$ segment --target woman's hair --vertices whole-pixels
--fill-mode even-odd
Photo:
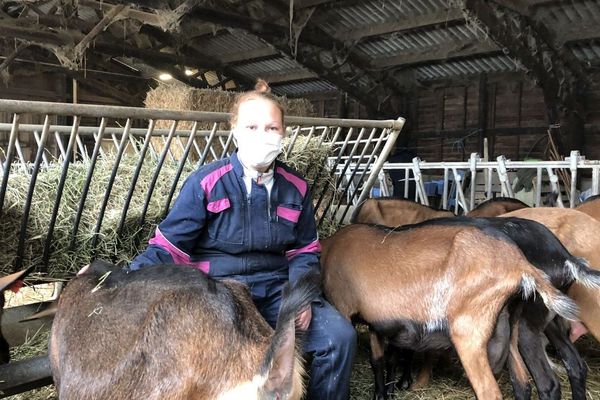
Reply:
[[[231,115],[230,122],[231,126],[236,125],[240,105],[245,101],[257,99],[263,99],[268,100],[278,107],[281,113],[282,121],[285,113],[285,108],[280,99],[271,93],[271,89],[266,81],[262,79],[257,79],[254,90],[240,93],[236,95],[235,99],[230,111]]]

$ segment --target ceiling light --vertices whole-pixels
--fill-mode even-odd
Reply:
[[[195,72],[189,69],[185,69],[185,75],[188,76],[192,76],[194,73]]]
[[[172,79],[174,77],[171,74],[167,73],[162,73],[159,75],[159,79],[163,81],[167,81]]]

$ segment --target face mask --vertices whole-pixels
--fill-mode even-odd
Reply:
[[[282,136],[276,133],[268,132],[263,133],[253,132],[243,132],[234,130],[233,135],[236,140],[238,149],[238,158],[247,168],[256,169],[261,169],[269,166],[275,159],[282,150]]]

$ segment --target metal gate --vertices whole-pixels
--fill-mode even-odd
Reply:
[[[509,197],[514,197],[511,178],[511,174],[520,170],[531,170],[534,178],[535,198],[534,206],[542,206],[543,177],[547,178],[551,191],[557,193],[565,193],[571,208],[576,205],[576,186],[582,170],[591,170],[591,195],[597,195],[600,191],[600,160],[587,160],[576,151],[572,151],[569,157],[561,161],[516,161],[508,160],[503,156],[498,156],[496,161],[482,161],[478,154],[472,153],[469,160],[464,162],[427,162],[415,157],[412,163],[385,163],[380,173],[380,181],[384,195],[390,195],[391,191],[385,174],[392,170],[403,170],[405,178],[401,184],[403,193],[393,195],[407,198],[410,180],[415,182],[415,200],[428,206],[428,184],[438,185],[437,195],[441,198],[441,207],[446,209],[453,205],[455,214],[461,210],[466,213],[473,209],[479,202],[492,198],[494,193]],[[434,175],[440,174],[444,178],[431,182],[425,182],[423,174]],[[564,207],[562,196],[557,196],[558,207]],[[470,181],[469,188],[463,188],[467,175]],[[477,188],[478,177],[483,177],[481,188]],[[454,197],[455,201],[450,205],[450,197]],[[559,176],[564,183],[561,188]],[[468,189],[468,194],[464,193]]]
[[[53,276],[53,267],[66,263],[72,264],[70,274],[89,261],[90,256],[106,257],[116,262],[130,260],[139,246],[143,246],[152,227],[165,216],[186,174],[205,163],[228,156],[235,148],[227,125],[229,114],[210,112],[182,112],[142,108],[0,100],[0,114],[6,117],[0,124],[0,252],[8,252],[0,263],[3,273],[29,266]],[[320,229],[335,228],[348,212],[348,206],[366,198],[402,128],[404,119],[385,121],[287,117],[285,121],[289,133],[283,156],[284,160],[303,159],[324,150],[323,163],[291,165],[308,177]],[[33,219],[33,213],[47,206],[43,219]],[[20,124],[24,117],[45,122],[39,124]],[[49,181],[39,181],[44,174],[54,174]],[[128,240],[128,248],[121,246]],[[97,197],[90,197],[95,190]]]

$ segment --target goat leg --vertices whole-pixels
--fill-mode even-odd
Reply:
[[[374,375],[375,385],[374,400],[383,400],[387,399],[387,395],[385,385],[385,346],[384,339],[376,332],[371,328],[369,332],[370,346],[370,362]]]
[[[463,316],[455,321],[451,326],[451,338],[465,371],[478,399],[501,400],[502,396],[500,389],[491,369],[487,356],[487,344],[490,338],[493,326],[484,326],[484,321],[495,321],[495,318],[490,318],[471,316]],[[479,326],[480,329],[473,331],[472,326]]]
[[[586,400],[586,388],[587,366],[575,347],[569,339],[568,334],[565,330],[561,329],[560,323],[558,322],[557,317],[549,323],[545,330],[546,336],[559,353],[567,371],[571,387],[573,400]]]
[[[540,330],[533,327],[526,321],[522,319],[519,325],[518,344],[518,348],[530,373],[534,380],[540,400],[551,399],[559,400],[561,396],[560,382],[548,362],[543,344],[541,338]]]

